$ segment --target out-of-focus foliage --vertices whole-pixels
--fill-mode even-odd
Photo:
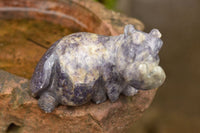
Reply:
[[[94,0],[97,1],[105,5],[105,7],[109,9],[113,9],[114,11],[117,0]]]

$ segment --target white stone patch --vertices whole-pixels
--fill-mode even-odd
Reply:
[[[140,32],[134,32],[132,35],[132,37],[133,43],[137,44],[141,44],[141,42],[145,40],[145,35],[144,35]]]

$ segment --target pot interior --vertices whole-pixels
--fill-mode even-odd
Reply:
[[[3,0],[0,0],[0,69],[7,71],[16,75],[30,79],[37,63],[42,56],[49,47],[56,41],[66,35],[76,32],[82,31],[91,32],[99,34],[110,35],[110,31],[109,31],[104,24],[96,15],[77,3],[71,1],[53,0],[44,0],[46,1],[38,0],[20,0],[16,1],[12,0],[7,1]]]

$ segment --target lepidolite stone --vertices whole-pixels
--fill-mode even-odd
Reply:
[[[111,102],[115,102],[121,93],[127,96],[132,96],[136,94],[138,90],[144,90],[155,89],[162,85],[165,79],[165,74],[163,70],[159,65],[159,58],[158,54],[163,43],[160,38],[161,34],[157,29],[153,29],[150,33],[146,33],[136,30],[133,25],[125,25],[124,34],[116,36],[106,36],[83,32],[75,33],[64,37],[53,44],[44,55],[38,64],[32,78],[30,87],[33,96],[39,98],[38,103],[41,109],[42,109],[46,112],[52,112],[56,106],[60,104],[64,105],[75,106],[84,104],[91,100],[97,104],[104,102],[108,98]]]

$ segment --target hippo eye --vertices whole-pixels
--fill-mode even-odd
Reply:
[[[139,32],[134,32],[136,33],[133,33],[132,37],[133,43],[138,44],[142,43],[141,42],[145,40],[145,36],[143,34]]]

